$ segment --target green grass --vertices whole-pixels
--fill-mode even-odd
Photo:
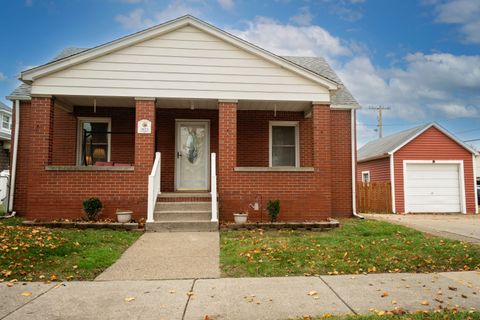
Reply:
[[[413,229],[385,222],[369,220],[347,219],[341,222],[341,228],[326,232],[294,231],[265,231],[261,230],[243,231],[226,231],[221,233],[221,248],[220,261],[223,274],[230,277],[253,276],[276,276],[330,274],[347,274],[373,272],[432,272],[480,269],[480,246],[426,235]]]
[[[408,320],[406,319],[413,320],[469,320],[480,319],[480,312],[454,311],[446,311],[444,312],[421,312],[412,314],[394,315],[366,315],[336,316],[330,316],[316,317],[312,318],[306,317],[306,319],[311,320],[317,319],[342,320]]]
[[[117,260],[125,249],[129,247],[140,235],[138,232],[118,231],[104,229],[100,230],[54,229],[39,227],[20,226],[21,219],[17,218],[0,220],[0,278],[6,281],[16,279],[20,281],[51,280],[91,280]]]

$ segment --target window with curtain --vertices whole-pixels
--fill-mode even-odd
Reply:
[[[94,165],[98,162],[106,162],[110,161],[110,119],[93,119],[80,119],[79,122],[79,157],[78,161],[80,165]]]
[[[272,167],[295,167],[299,166],[298,159],[298,122],[271,122],[270,139],[271,139],[270,158],[270,163]]]

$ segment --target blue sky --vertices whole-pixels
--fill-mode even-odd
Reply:
[[[384,113],[385,134],[435,120],[464,140],[480,138],[480,14],[480,0],[306,0],[302,1],[286,0],[259,1],[235,0],[170,0],[166,1],[144,0],[1,0],[0,21],[0,38],[2,46],[0,53],[0,101],[7,103],[5,97],[18,84],[17,75],[21,70],[44,63],[68,46],[91,47],[188,13],[196,16],[278,54],[287,55],[325,56],[364,108],[358,116],[359,144],[375,138],[376,115],[368,106],[384,105],[392,108]],[[480,140],[474,144],[480,148]]]

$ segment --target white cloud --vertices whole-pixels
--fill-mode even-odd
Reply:
[[[199,16],[201,12],[199,8],[189,4],[196,1],[185,2],[178,0],[174,0],[167,5],[163,10],[152,10],[146,11],[142,8],[138,8],[125,15],[117,15],[114,19],[118,22],[125,28],[130,29],[136,29],[145,28],[188,14]],[[198,4],[202,4],[200,1]]]
[[[301,7],[298,14],[290,18],[290,21],[301,26],[307,26],[311,24],[313,17],[313,16],[308,7]]]
[[[411,122],[421,120],[428,121],[434,117],[458,118],[469,117],[480,117],[480,56],[457,56],[445,53],[428,55],[421,53],[416,53],[405,56],[406,67],[399,68],[382,69],[374,66],[368,57],[355,58],[348,62],[339,70],[339,74],[362,105],[366,106],[382,104],[393,108],[384,115],[388,117],[397,117]],[[369,111],[361,111],[364,115]],[[371,116],[375,115],[370,112]]]
[[[479,20],[480,12],[480,0],[456,0],[434,1],[430,0],[425,3],[434,6],[436,14],[436,21],[440,23],[459,25],[459,31],[462,33],[464,41],[470,43],[480,43],[480,18]]]
[[[7,78],[4,73],[0,72],[0,81],[6,80]]]
[[[223,9],[229,10],[233,8],[235,4],[234,1],[235,0],[217,0],[220,5]]]
[[[297,26],[289,24],[282,24],[275,20],[264,17],[257,17],[252,21],[248,21],[246,29],[228,29],[226,30],[244,39],[270,51],[280,55],[318,56],[322,56],[328,59],[340,56],[345,56],[350,54],[349,48],[345,46],[339,38],[331,35],[329,32],[319,26]]]

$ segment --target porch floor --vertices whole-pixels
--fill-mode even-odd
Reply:
[[[95,280],[140,280],[173,279],[220,278],[219,259],[219,232],[176,232],[174,233],[146,233],[139,238],[131,247],[127,249],[120,259],[96,278]]]

